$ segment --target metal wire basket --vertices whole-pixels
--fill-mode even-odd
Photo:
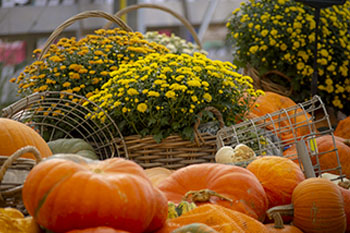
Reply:
[[[307,177],[318,176],[322,176],[322,173],[329,172],[337,174],[342,178],[342,171],[332,127],[324,104],[319,96],[314,96],[312,99],[285,109],[248,120],[241,123],[220,129],[217,133],[217,145],[218,149],[224,146],[230,146],[234,147],[240,143],[245,144],[253,149],[258,156],[273,155],[287,157],[299,163]],[[319,138],[326,135],[330,135],[333,141],[334,148],[327,151],[318,152],[317,142]],[[337,162],[333,168],[326,168],[322,167],[319,161],[319,156],[326,153],[333,153]],[[319,132],[318,125],[322,125],[323,130]],[[251,161],[248,161],[243,165],[246,166]]]
[[[115,123],[106,112],[97,105],[86,98],[72,93],[49,91],[45,92],[35,93],[16,102],[2,110],[2,117],[10,118],[24,123],[37,130],[46,141],[50,141],[62,138],[80,138],[91,144],[101,160],[112,157],[120,156],[119,148],[125,146],[125,142],[117,146],[114,139],[116,137],[123,139],[123,137]],[[104,122],[94,121],[91,116],[94,110],[104,113],[106,117]],[[88,108],[83,105],[85,102],[89,102],[89,106],[93,106],[92,108]],[[126,158],[128,155],[124,153]]]

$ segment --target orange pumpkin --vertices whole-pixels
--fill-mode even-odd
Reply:
[[[33,129],[23,123],[10,119],[4,118],[0,118],[0,155],[9,156],[11,155],[19,149],[26,146],[30,145],[36,147],[40,153],[41,157],[47,157],[53,155],[49,147],[42,137]],[[35,159],[32,153],[25,153],[20,157]]]
[[[340,137],[344,138],[345,139],[350,139],[350,116],[349,116],[344,119],[338,122],[337,126],[334,132],[334,135]]]
[[[305,179],[304,175],[302,171],[299,166],[290,160],[286,158],[275,156],[264,156],[258,158],[250,163],[247,167],[258,179],[262,185],[266,193],[269,203],[269,208],[280,205],[285,205],[291,203],[291,199],[294,188],[302,181]]]
[[[131,161],[120,158],[113,158],[101,161],[91,162],[77,155],[66,156],[66,160],[55,155],[40,163],[31,170],[24,184],[22,194],[25,207],[38,223],[48,229],[57,233],[64,232],[74,229],[81,229],[102,226],[133,232],[142,232],[155,230],[163,225],[167,217],[167,204],[166,197],[156,188],[150,182],[141,166]]]
[[[346,217],[347,226],[346,229],[346,233],[350,233],[350,190],[339,187],[340,190],[342,194],[344,202],[344,206]]]
[[[330,169],[329,173],[331,173],[339,175],[339,172],[335,171],[338,166],[338,161],[336,156],[336,152],[334,152],[334,145],[333,140],[331,135],[323,135],[315,139],[318,150],[319,155],[318,155],[320,167],[321,170],[325,170]],[[338,150],[338,154],[342,170],[342,174],[345,174],[350,179],[350,140],[339,137],[334,136],[335,140],[335,145]],[[298,160],[294,158],[296,158],[297,151],[295,145],[294,145],[282,153],[284,156],[289,158],[294,159],[293,161],[298,163]],[[317,162],[317,161],[314,155],[311,159],[314,166]]]
[[[308,178],[297,185],[292,194],[292,204],[288,205],[278,206],[272,208],[267,211],[268,217],[273,213],[277,213],[293,215],[293,224],[298,228],[304,232],[312,233],[331,232],[345,232],[346,226],[346,218],[342,194],[337,185],[326,179],[320,178]]]
[[[180,216],[180,217],[168,220],[166,225],[160,230],[156,233],[167,233],[172,232],[177,229],[183,226],[194,223],[202,223],[207,225],[217,231],[217,232],[224,233],[232,232],[243,233],[247,232],[252,233],[265,233],[269,232],[265,226],[260,222],[255,219],[250,217],[247,215],[237,211],[228,208],[213,204],[204,204]]]
[[[205,203],[212,203],[224,206],[231,209],[239,211],[263,222],[265,216],[265,212],[268,204],[265,192],[259,181],[252,172],[246,169],[238,166],[213,163],[202,163],[188,166],[175,171],[158,185],[159,189],[164,193],[169,201],[177,203],[184,199],[189,199],[199,205]]]
[[[344,232],[346,228],[346,217],[344,207],[344,203],[342,195],[337,185],[328,180],[320,178],[308,178],[299,184],[294,190],[292,197],[292,201],[294,209],[294,213],[293,224],[303,231],[312,233],[325,232]]]
[[[173,171],[166,168],[160,167],[155,167],[153,168],[145,169],[145,171],[148,177],[154,186],[156,186],[163,180],[169,176]]]
[[[84,229],[72,230],[65,233],[128,233],[127,231],[112,229],[114,228],[107,227],[101,226],[103,227],[90,228]]]
[[[303,136],[311,133],[313,131],[307,126],[312,122],[312,118],[310,114],[306,113],[300,108],[296,108],[296,110],[288,111],[288,114],[282,113],[272,118],[276,123],[267,124],[266,128],[272,131],[277,130],[277,135],[279,136],[283,143],[287,144],[293,142],[295,137]],[[283,109],[287,109],[291,107],[295,107],[297,104],[293,100],[288,97],[280,95],[276,93],[267,91],[264,95],[259,96],[256,100],[255,105],[250,109],[251,113],[250,117],[251,116],[256,116],[260,117],[270,113],[281,111]]]

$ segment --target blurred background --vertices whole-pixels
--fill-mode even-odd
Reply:
[[[227,32],[225,25],[233,10],[238,7],[243,0],[0,0],[0,109],[17,100],[16,85],[7,81],[13,77],[17,76],[26,65],[33,62],[32,51],[43,46],[47,39],[57,26],[76,14],[89,10],[101,10],[112,14],[127,6],[142,3],[150,3],[168,7],[185,18],[192,24],[196,31],[204,49],[208,52],[208,57],[219,60],[232,61],[232,54],[231,45],[227,44],[225,39]],[[128,13],[123,18],[132,29],[139,32],[156,31],[169,35],[173,34],[188,41],[194,42],[191,34],[179,20],[169,13],[155,9],[142,8]],[[108,21],[101,18],[89,18],[78,21],[63,31],[60,37],[80,37],[104,26]]]

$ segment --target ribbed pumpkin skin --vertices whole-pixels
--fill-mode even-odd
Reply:
[[[294,215],[293,224],[303,231],[308,233],[333,232],[344,232],[346,228],[346,220],[343,197],[337,185],[328,180],[320,178],[308,178],[299,184],[294,190],[292,197],[292,202],[294,206]]]
[[[209,203],[217,204],[235,210],[239,211],[261,221],[264,220],[268,204],[265,192],[262,186],[256,177],[248,170],[238,166],[213,163],[203,163],[188,166],[175,171],[168,177],[161,182],[158,187],[166,196],[168,200],[176,203],[180,202],[187,192],[192,191],[196,191],[204,189],[208,189],[231,199],[234,203],[224,200],[222,200],[217,197],[211,197]]]
[[[145,171],[148,177],[151,181],[154,186],[158,186],[159,183],[170,175],[173,171],[166,168],[160,167],[155,167],[153,168],[145,169]]]
[[[53,155],[49,147],[42,137],[34,130],[28,126],[23,123],[10,119],[4,118],[0,118],[0,155],[10,156],[16,151],[21,148],[30,145],[35,147],[39,150],[41,157],[47,157]],[[25,153],[20,157],[34,159],[35,157],[30,153]]]
[[[275,156],[264,156],[257,159],[251,162],[246,168],[253,173],[258,179],[264,188],[267,198],[269,202],[269,208],[280,205],[290,204],[292,196],[293,191],[296,186],[305,179],[303,172],[297,164],[286,158]]]
[[[81,229],[102,226],[108,226],[117,229],[133,232],[147,232],[161,227],[167,219],[167,204],[166,197],[152,185],[141,167],[132,161],[115,158],[85,164],[81,159],[80,163],[62,159],[53,158],[42,162],[33,168],[25,181],[22,193],[24,203],[26,208],[39,224],[56,233],[60,233],[75,229]]]
[[[202,223],[207,225],[212,228],[218,232],[233,233],[231,232],[240,233],[265,233],[269,232],[265,226],[260,222],[255,219],[250,217],[247,215],[237,211],[224,207],[214,204],[204,204],[200,206],[180,216],[180,217],[168,220],[166,225],[159,231],[156,233],[166,233],[171,232],[183,226],[194,223]]]
[[[65,233],[128,233],[130,232],[120,230],[116,230],[112,228],[103,226],[103,227],[90,228],[77,230],[72,230]]]
[[[342,194],[344,202],[344,206],[346,217],[347,222],[346,233],[350,233],[350,190],[339,187],[340,190]]]

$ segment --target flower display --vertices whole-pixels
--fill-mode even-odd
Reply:
[[[174,53],[179,54],[184,53],[192,55],[195,52],[199,52],[206,55],[209,54],[204,50],[199,47],[199,46],[185,40],[173,34],[172,33],[170,37],[165,34],[156,32],[157,31],[149,31],[144,35],[145,39],[151,42],[155,42],[159,44],[163,45],[168,48],[171,53]]]
[[[313,69],[316,25],[313,8],[299,2],[288,0],[249,0],[234,11],[226,26],[229,30],[228,39],[233,43],[234,53],[233,63],[242,69],[250,65],[258,70],[260,74],[273,70],[277,70],[292,78],[291,83],[284,83],[280,80],[274,80],[282,85],[292,86],[294,93],[290,96],[297,102],[304,101],[310,98],[310,91]],[[348,114],[350,113],[350,77],[349,73],[350,49],[350,1],[346,0],[344,4],[321,9],[319,27],[317,65],[318,73],[318,93],[326,104]]]
[[[124,64],[117,70],[110,73],[111,78],[104,84],[99,92],[89,98],[92,102],[96,103],[113,118],[124,136],[137,134],[142,136],[153,135],[154,139],[158,142],[172,134],[179,134],[186,139],[193,139],[194,135],[193,128],[198,113],[208,106],[212,106],[219,110],[222,114],[225,124],[230,125],[242,120],[256,97],[263,93],[261,90],[255,91],[251,83],[251,78],[235,72],[236,67],[229,62],[214,61],[199,53],[195,53],[191,56],[187,54],[169,54],[152,53],[132,63]],[[105,117],[104,112],[96,112],[87,116],[104,121]],[[202,123],[212,120],[209,113],[201,119]]]
[[[61,38],[57,43],[51,45],[48,52],[44,55],[42,60],[37,60],[28,66],[26,66],[24,71],[17,77],[10,80],[18,84],[18,92],[25,95],[37,92],[50,91],[62,91],[70,93],[74,93],[85,97],[89,97],[103,85],[110,77],[109,73],[118,69],[121,64],[130,63],[147,54],[156,52],[161,53],[165,53],[170,52],[165,47],[154,42],[150,42],[144,39],[142,34],[138,32],[127,32],[118,28],[108,30],[100,29],[95,31],[95,34],[88,35],[78,41],[74,37],[70,38]],[[35,54],[42,52],[38,49],[33,52]]]

